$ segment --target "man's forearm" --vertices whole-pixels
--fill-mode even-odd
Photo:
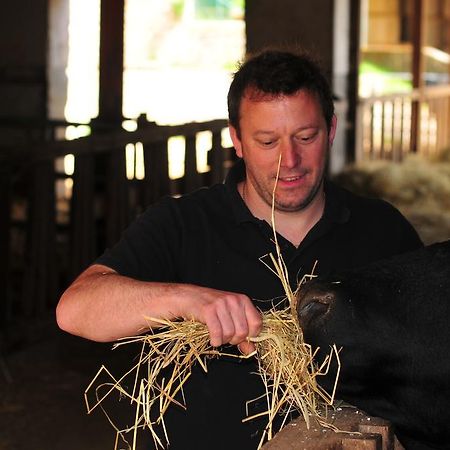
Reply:
[[[174,285],[162,283],[148,283],[122,276],[106,266],[94,265],[85,271],[66,291],[62,296],[57,308],[57,320],[60,327],[67,332],[89,339],[102,342],[112,341],[122,337],[139,334],[155,324],[148,323],[144,317],[171,318],[178,313],[176,311],[170,312],[170,292],[174,290]]]

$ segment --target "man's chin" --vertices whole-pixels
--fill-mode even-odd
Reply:
[[[280,199],[275,197],[275,209],[279,211],[286,212],[298,212],[304,210],[309,207],[314,200],[318,195],[310,195],[306,196],[302,195],[302,196]]]
[[[283,203],[275,202],[275,210],[282,212],[290,213],[298,212],[304,210],[310,204],[310,200],[309,202],[297,202]]]

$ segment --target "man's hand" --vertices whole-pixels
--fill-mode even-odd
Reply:
[[[148,327],[159,327],[158,322],[149,322],[146,317],[171,320],[177,318],[192,319],[205,324],[209,331],[211,345],[216,347],[228,343],[240,346],[242,353],[251,353],[255,347],[248,341],[248,337],[254,337],[260,333],[262,325],[262,317],[249,298],[245,295],[188,284],[178,283],[147,282],[136,280],[120,275],[111,268],[101,265],[93,265],[88,268],[73,282],[60,299],[57,310],[57,318],[60,328],[70,333],[100,342],[109,342],[123,337],[142,333]]]
[[[215,347],[228,343],[238,345],[241,351],[245,354],[251,353],[255,349],[254,344],[248,341],[248,337],[255,337],[260,333],[262,326],[262,316],[247,295],[196,286],[187,285],[181,290],[178,304],[180,315],[186,319],[192,319],[205,324],[209,331],[211,345]]]

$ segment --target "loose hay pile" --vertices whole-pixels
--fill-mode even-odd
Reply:
[[[192,321],[172,321],[148,318],[149,322],[158,322],[162,327],[145,335],[126,338],[117,343],[113,348],[134,343],[141,343],[142,347],[138,362],[119,379],[115,379],[111,373],[103,366],[86,390],[85,397],[88,413],[100,406],[103,410],[102,403],[113,391],[117,391],[135,406],[135,424],[127,429],[119,429],[108,416],[117,433],[115,449],[121,439],[135,450],[138,431],[148,428],[157,447],[163,448],[170,443],[170,431],[165,428],[164,415],[170,405],[189,409],[184,399],[183,387],[191,375],[194,364],[199,364],[204,371],[208,372],[208,359],[224,356],[239,358],[256,358],[259,374],[264,384],[267,407],[265,412],[241,419],[248,421],[261,416],[267,416],[267,424],[263,432],[258,448],[273,437],[273,426],[276,415],[284,415],[283,427],[291,412],[295,411],[301,414],[309,428],[311,416],[323,426],[335,428],[327,422],[323,407],[332,405],[340,368],[337,348],[333,349],[319,367],[313,362],[315,354],[310,346],[303,341],[303,335],[297,320],[295,300],[297,292],[291,290],[285,265],[282,258],[275,230],[274,199],[272,205],[272,225],[277,256],[267,255],[271,260],[267,263],[263,257],[260,261],[280,279],[288,301],[288,307],[280,310],[275,307],[262,314],[263,322],[262,330],[258,337],[248,339],[255,344],[256,350],[250,355],[227,354],[212,347],[209,342],[209,333],[206,325]],[[316,378],[328,372],[332,357],[336,357],[338,366],[334,390],[330,395],[318,385]],[[135,379],[132,390],[125,389],[123,381],[132,374]],[[111,381],[99,384],[99,377],[106,372]],[[124,436],[130,432],[134,435],[132,445],[128,444]],[[297,291],[305,280],[315,275],[307,275],[298,284]],[[88,400],[93,389],[95,398],[93,402]],[[103,395],[99,394],[100,390],[106,387],[108,391]],[[259,399],[248,399],[248,403]],[[162,429],[162,435],[156,431]]]

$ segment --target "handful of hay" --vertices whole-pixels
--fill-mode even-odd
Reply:
[[[146,318],[157,323],[162,327],[145,335],[123,338],[113,348],[134,343],[141,343],[142,347],[138,362],[118,380],[103,365],[84,393],[88,414],[101,404],[110,393],[117,391],[135,406],[135,424],[127,429],[119,429],[105,413],[116,431],[116,450],[120,438],[126,443],[125,433],[133,432],[132,450],[136,448],[138,430],[148,428],[157,447],[164,448],[169,439],[164,420],[164,415],[171,404],[187,409],[184,399],[183,387],[191,375],[194,364],[199,364],[206,373],[209,359],[224,356],[243,359],[255,357],[258,364],[258,371],[264,384],[267,407],[266,411],[243,419],[247,421],[267,415],[267,424],[262,435],[258,448],[273,437],[274,418],[279,414],[284,415],[283,426],[292,411],[301,413],[309,429],[311,416],[322,425],[333,428],[321,414],[322,405],[332,405],[339,372],[338,350],[334,348],[319,367],[313,362],[315,354],[310,346],[303,341],[303,335],[296,318],[295,292],[291,290],[285,265],[282,258],[275,231],[274,218],[274,202],[272,202],[272,222],[277,258],[270,254],[271,264],[261,260],[280,280],[287,297],[289,306],[280,310],[275,307],[262,314],[263,324],[260,335],[248,339],[255,344],[256,351],[249,355],[228,354],[211,346],[208,329],[204,324],[192,321],[174,321]],[[337,358],[338,368],[334,390],[330,395],[317,384],[316,377],[327,374],[333,354]],[[95,402],[89,402],[89,395],[100,375],[106,373],[112,381],[95,386]],[[124,379],[134,375],[133,387],[128,391],[124,386]],[[306,275],[298,285],[297,291],[306,279],[315,275]],[[99,396],[100,388],[107,386],[106,394]],[[164,436],[157,432],[162,428]],[[249,399],[249,402],[259,399]]]
[[[86,390],[85,397],[88,413],[94,410],[112,391],[117,391],[135,406],[135,424],[127,429],[120,429],[109,419],[117,433],[115,449],[120,438],[126,442],[124,435],[133,432],[132,450],[136,448],[138,430],[148,428],[157,447],[164,448],[170,441],[164,422],[164,415],[171,403],[187,409],[183,396],[183,386],[191,375],[193,365],[198,363],[206,373],[209,359],[224,356],[246,359],[254,356],[258,364],[258,371],[264,384],[267,407],[266,411],[255,416],[248,416],[242,421],[248,421],[263,415],[267,416],[267,423],[258,447],[273,437],[273,423],[278,414],[284,415],[283,427],[290,413],[294,411],[301,413],[309,429],[311,416],[323,425],[332,427],[321,414],[322,405],[333,405],[334,393],[329,394],[318,385],[316,377],[327,374],[333,354],[338,359],[338,352],[335,347],[318,368],[313,361],[315,355],[310,346],[303,341],[303,335],[296,318],[295,303],[296,293],[292,292],[287,281],[287,270],[281,258],[277,260],[270,254],[274,268],[267,266],[279,276],[288,295],[289,306],[281,310],[273,308],[263,314],[263,325],[260,336],[248,339],[255,343],[256,351],[249,355],[228,354],[218,350],[210,345],[208,328],[204,324],[192,321],[173,321],[149,318],[152,322],[158,322],[162,327],[147,334],[121,339],[113,348],[138,342],[142,346],[138,362],[118,380],[103,365]],[[96,387],[95,401],[90,404],[89,395],[98,378],[105,371],[112,381]],[[123,385],[123,380],[134,375],[133,389],[127,390]],[[106,394],[98,396],[99,389],[108,386]],[[162,377],[161,373],[169,368],[168,376]],[[298,290],[307,277],[313,277],[309,274],[299,284]],[[163,429],[163,436],[159,435],[157,429]],[[176,400],[180,393],[183,401]]]
[[[314,354],[308,344],[304,343],[301,331],[296,320],[288,308],[280,311],[275,309],[263,313],[263,327],[259,337],[249,339],[255,343],[256,351],[250,355],[242,355],[226,354],[210,346],[208,328],[203,324],[192,321],[175,321],[155,320],[163,326],[155,332],[144,335],[122,339],[114,347],[136,343],[141,343],[141,350],[138,362],[118,380],[103,366],[86,390],[85,396],[88,413],[94,410],[114,389],[130,400],[136,409],[134,426],[126,429],[119,429],[110,421],[117,433],[116,448],[120,437],[126,442],[124,435],[133,432],[132,449],[136,448],[138,430],[148,428],[157,447],[164,448],[170,441],[164,422],[164,415],[171,403],[185,409],[190,406],[174,398],[182,392],[184,384],[190,377],[193,365],[197,363],[207,372],[208,360],[215,357],[228,356],[239,358],[255,357],[258,363],[259,373],[265,386],[267,406],[267,410],[257,416],[245,417],[243,421],[251,420],[261,415],[267,415],[267,424],[258,448],[273,437],[273,422],[277,414],[283,414],[286,421],[291,411],[301,412],[309,428],[311,415],[323,424],[327,422],[321,416],[320,407],[324,404],[329,405],[333,404],[333,396],[324,391],[316,382],[316,377],[325,374],[329,367],[331,355],[317,368],[313,362]],[[96,394],[96,400],[90,405],[89,398],[90,392],[102,372],[106,372],[111,379],[106,394],[100,397]],[[122,385],[124,378],[134,375],[134,385],[129,391]],[[162,371],[170,366],[169,375],[162,379],[161,375]],[[164,436],[158,435],[157,428],[162,429]],[[100,387],[104,388],[105,384],[96,387],[96,393]],[[143,368],[146,376],[141,376]]]

